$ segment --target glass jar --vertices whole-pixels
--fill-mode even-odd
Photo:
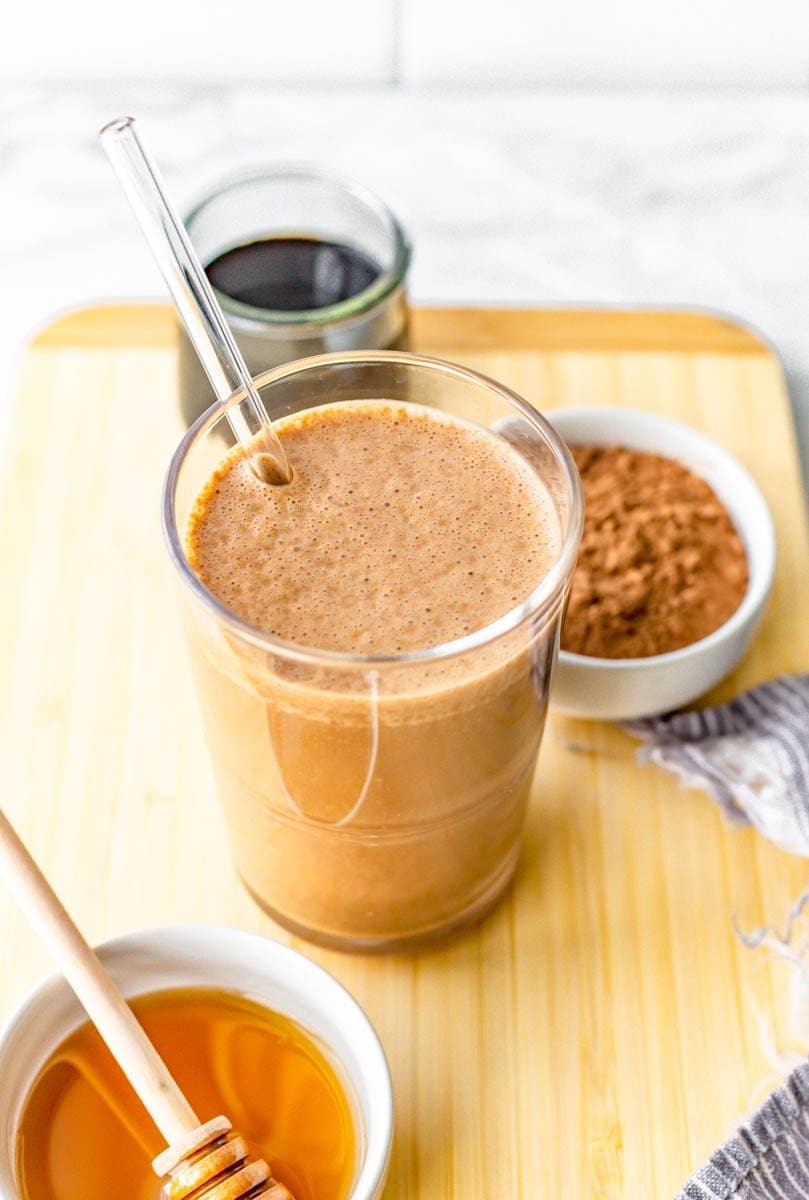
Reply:
[[[226,179],[192,209],[185,222],[189,236],[206,270],[229,251],[268,239],[299,239],[332,244],[357,253],[377,270],[369,285],[340,301],[310,308],[265,308],[245,303],[214,286],[217,297],[252,375],[303,356],[355,349],[406,349],[408,320],[406,278],[412,252],[405,233],[391,210],[372,191],[312,168],[279,166]],[[179,387],[181,412],[189,425],[214,402],[213,391],[182,328],[179,332]]]

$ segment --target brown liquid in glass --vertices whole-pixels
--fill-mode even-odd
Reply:
[[[533,632],[487,641],[469,653],[380,670],[378,700],[369,689],[370,674],[288,664],[236,637],[224,639],[208,621],[190,621],[193,664],[238,871],[253,895],[289,927],[328,942],[378,948],[406,938],[425,939],[493,903],[514,870],[544,715],[546,682],[557,627],[550,621]],[[417,653],[475,632],[501,618],[536,588],[558,557],[561,539],[558,515],[548,490],[520,452],[488,430],[421,405],[369,399],[341,401],[285,417],[275,425],[295,471],[287,487],[269,488],[255,479],[239,450],[223,459],[200,493],[188,525],[185,551],[202,582],[225,607],[247,622],[296,644],[343,654],[386,655]]]
[[[306,311],[319,309],[343,302],[368,288],[381,275],[381,268],[365,253],[351,246],[312,237],[267,237],[243,244],[224,252],[208,264],[206,271],[213,286],[221,292],[246,305],[261,309],[279,311]]]
[[[161,991],[129,1002],[202,1121],[224,1113],[249,1144],[252,1156],[266,1158],[274,1176],[288,1186],[297,1200],[345,1200],[351,1188],[355,1166],[355,1137],[349,1104],[335,1072],[313,1040],[293,1022],[242,996],[205,987]],[[158,1200],[161,1186],[150,1162],[166,1145],[93,1027],[86,1023],[67,1038],[43,1067],[26,1101],[17,1144],[17,1170],[23,1200]]]

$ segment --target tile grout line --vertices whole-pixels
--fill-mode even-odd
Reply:
[[[405,0],[390,0],[391,8],[391,35],[392,39],[391,52],[391,73],[390,82],[393,87],[401,87],[403,83],[403,46],[404,10]]]

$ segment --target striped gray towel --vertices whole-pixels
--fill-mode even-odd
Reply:
[[[784,1085],[773,1092],[761,1106],[691,1179],[678,1195],[677,1200],[806,1200],[809,1194],[809,1064],[805,1063],[794,1070]]]
[[[809,675],[783,677],[758,687],[721,707],[628,723],[625,727],[645,740],[639,756],[673,771],[688,785],[706,789],[733,822],[750,824],[787,851],[809,857]],[[798,1066],[789,1077],[687,1183],[676,1200],[809,1200],[809,1061]],[[801,908],[809,901],[809,892],[798,901]]]
[[[760,686],[722,706],[627,723],[625,727],[645,740],[639,758],[660,764],[679,776],[686,785],[706,789],[734,823],[751,824],[780,847],[809,858],[809,674],[783,677]]]

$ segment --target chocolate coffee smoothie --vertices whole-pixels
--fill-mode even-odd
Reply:
[[[200,621],[192,634],[193,661],[238,870],[254,895],[282,922],[313,937],[371,946],[406,937],[425,937],[455,917],[477,915],[497,897],[513,870],[543,719],[555,626],[527,643],[525,633],[488,640],[474,651],[443,659],[349,664],[309,655],[273,658],[265,648],[235,647]],[[561,537],[555,506],[533,467],[507,442],[484,429],[417,405],[361,400],[313,408],[276,424],[295,474],[289,486],[272,488],[255,479],[240,450],[224,459],[199,496],[187,529],[186,555],[201,581],[226,608],[263,633],[314,651],[367,656],[413,656],[482,629],[524,602],[559,556]]]

